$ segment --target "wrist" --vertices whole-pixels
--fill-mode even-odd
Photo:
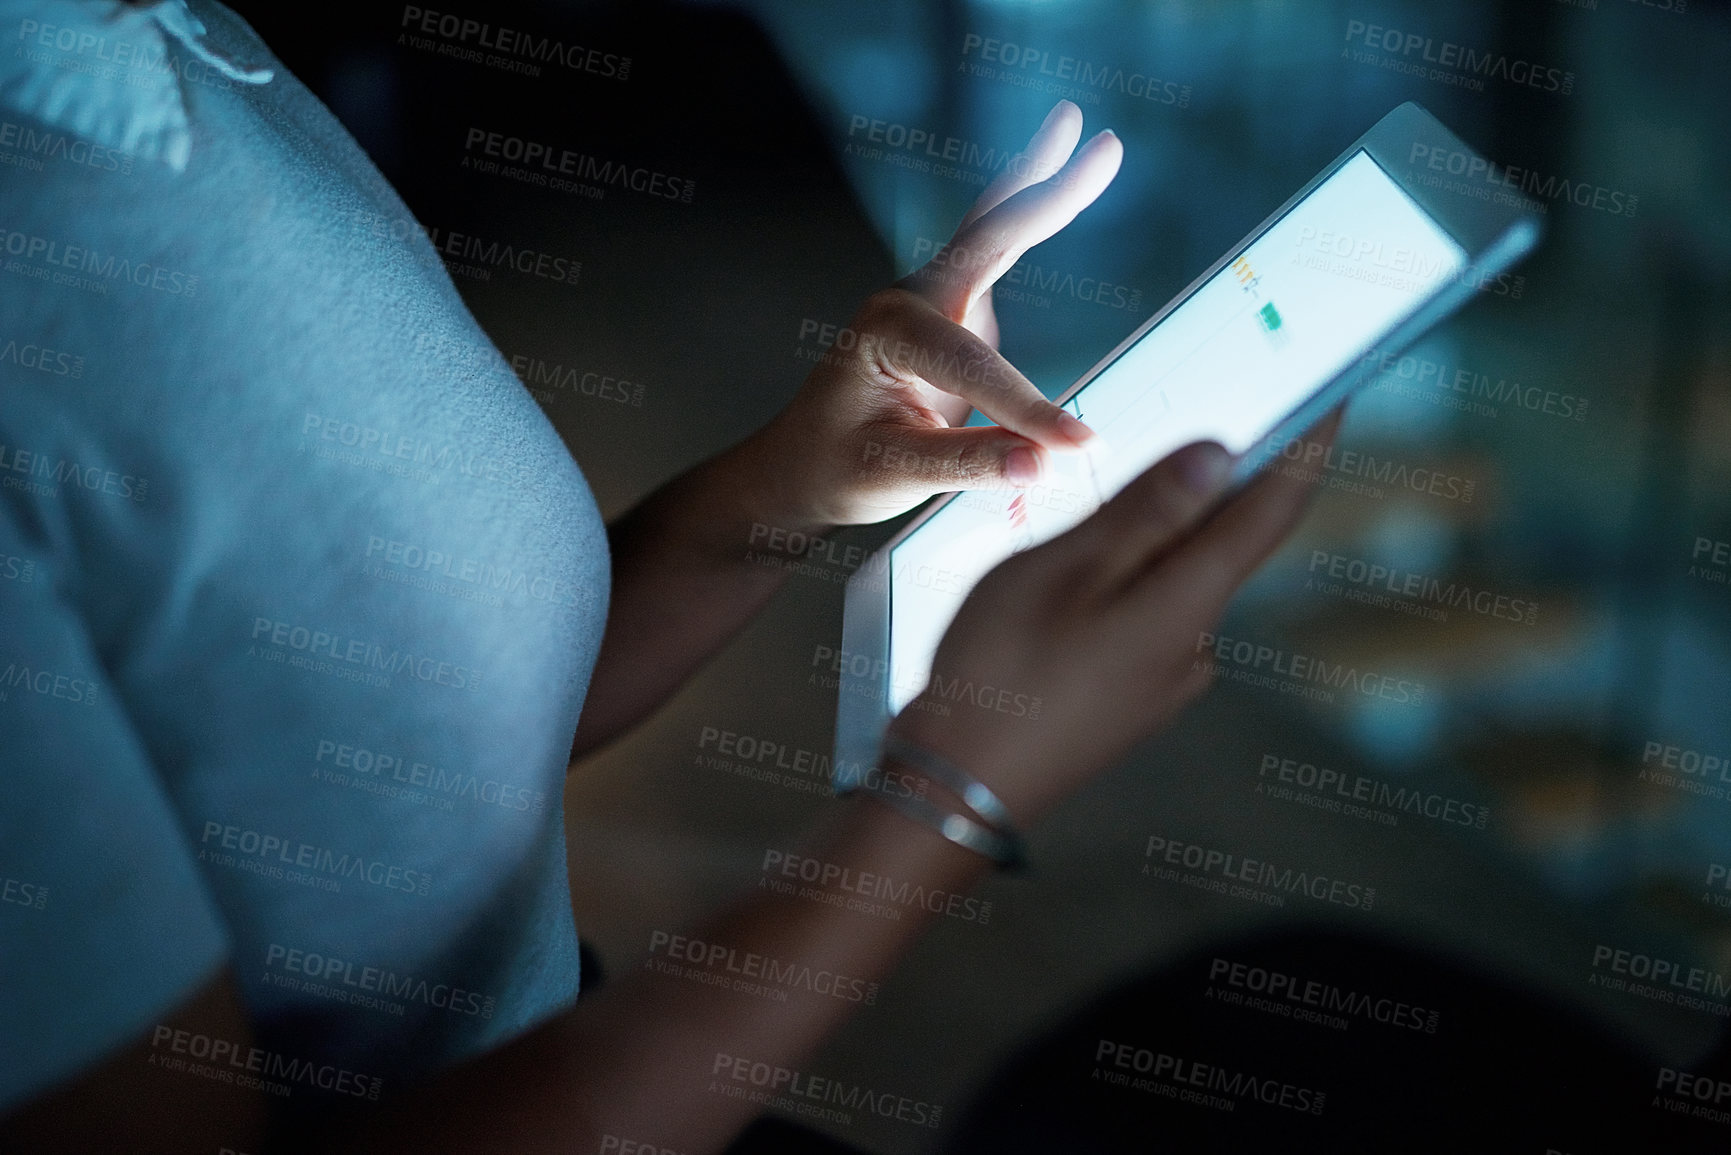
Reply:
[[[791,489],[777,473],[775,448],[755,435],[698,465],[657,492],[620,524],[642,523],[676,539],[678,549],[703,565],[758,568],[766,578],[786,576],[780,562],[803,553],[810,540],[831,528],[810,515],[788,496]]]
[[[1053,800],[1045,787],[1053,777],[1029,763],[1036,746],[1031,733],[1016,733],[1020,728],[1036,724],[1023,719],[967,719],[958,717],[953,708],[946,712],[922,694],[889,724],[890,733],[947,761],[989,789],[1001,806],[1001,815],[1011,828],[1025,831],[1042,816]],[[945,798],[963,799],[946,789]]]
[[[822,514],[819,487],[808,475],[806,455],[789,435],[780,416],[717,458],[713,463],[738,495],[746,524],[755,530],[761,527],[809,537],[823,535],[835,528],[835,522]]]
[[[851,809],[836,852],[847,861],[870,865],[873,871],[897,882],[915,882],[926,888],[958,892],[967,890],[993,870],[993,863],[987,858],[948,839],[939,832],[900,811],[870,792],[859,792],[846,800]]]
[[[1027,865],[1025,842],[994,794],[976,779],[931,751],[891,737],[879,761],[882,773],[863,787],[868,794],[955,844],[989,860],[1000,870],[1019,871]]]

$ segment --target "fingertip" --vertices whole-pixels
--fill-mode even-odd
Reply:
[[[1010,450],[1004,458],[1003,471],[1005,479],[1013,485],[1021,487],[1031,486],[1039,480],[1042,472],[1041,458],[1036,450],[1027,446],[1019,446]]]
[[[1220,443],[1213,441],[1202,441],[1185,446],[1172,455],[1171,466],[1180,483],[1193,494],[1199,497],[1212,496],[1223,488],[1235,459]]]
[[[1121,160],[1124,152],[1123,142],[1112,129],[1104,129],[1090,139],[1084,147],[1084,151],[1092,150],[1113,157],[1114,169]]]
[[[1122,142],[1109,130],[1103,130],[1074,152],[1063,169],[1049,178],[1051,182],[1067,188],[1076,188],[1085,192],[1087,201],[1097,197],[1115,178],[1121,166],[1124,153]]]
[[[1082,117],[1079,107],[1067,100],[1059,100],[1047,114],[1034,134],[1030,137],[1028,151],[1032,150],[1044,140],[1056,137],[1061,134],[1068,136],[1072,148],[1080,137]]]
[[[1054,422],[1060,434],[1073,446],[1079,449],[1089,448],[1090,444],[1098,440],[1098,435],[1094,430],[1074,415],[1058,406]]]

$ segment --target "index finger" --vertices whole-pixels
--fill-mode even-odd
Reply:
[[[922,295],[950,319],[962,320],[980,297],[1030,248],[1056,234],[1099,196],[1116,175],[1124,153],[1120,140],[1108,130],[1087,141],[1054,175],[1020,189],[964,227],[929,262],[903,279],[903,286]]]
[[[1083,118],[1080,108],[1070,100],[1060,100],[1050,111],[1024,150],[1009,161],[1002,173],[989,184],[957,225],[958,234],[987,212],[1021,189],[1048,178],[1068,160],[1080,140]]]
[[[923,382],[943,392],[960,397],[997,424],[1053,450],[1077,449],[1095,435],[1082,422],[1050,401],[1003,356],[975,334],[940,313],[928,302],[912,293],[895,295],[902,304],[886,309],[873,328],[880,336],[871,351],[881,370],[897,378]]]

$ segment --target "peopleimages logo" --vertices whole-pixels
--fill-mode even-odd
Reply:
[[[1388,996],[1377,996],[1337,986],[1332,983],[1215,956],[1211,961],[1204,998],[1346,1031],[1354,1018],[1420,1033],[1436,1034],[1441,1012]]]
[[[404,1003],[415,1002],[455,1014],[490,1019],[496,1007],[495,997],[443,982],[435,982],[385,968],[361,965],[326,953],[270,943],[265,952],[266,983],[321,997],[400,1015],[405,1013]]]
[[[86,246],[14,230],[0,229],[0,253],[20,260],[7,263],[7,270],[58,284],[66,284],[107,295],[111,285],[124,283],[161,292],[167,295],[190,298],[196,295],[199,277],[146,261],[139,261],[110,252],[106,254]],[[23,262],[42,262],[34,270]]]
[[[643,194],[652,198],[691,203],[695,189],[695,180],[672,176],[644,166],[633,166],[565,148],[471,125],[466,134],[464,165],[485,172],[495,171],[524,183],[541,185],[561,191],[576,191],[598,196],[609,186]],[[508,162],[504,167],[497,166],[499,161]]]
[[[12,692],[16,690],[77,704],[91,705],[95,702],[99,687],[97,683],[85,678],[11,661],[0,672],[0,702],[8,701]]]
[[[1414,354],[1398,354],[1372,349],[1360,363],[1374,368],[1379,375],[1373,387],[1396,395],[1426,399],[1440,406],[1483,416],[1497,417],[1499,405],[1576,421],[1584,421],[1590,401],[1579,395],[1490,374]]]
[[[1079,277],[1072,272],[1047,268],[1024,257],[997,278],[992,290],[995,299],[1023,302],[1042,308],[1049,307],[1055,297],[1069,297],[1081,302],[1101,305],[1118,310],[1132,310],[1140,305],[1142,297],[1140,289],[1086,275]],[[935,238],[921,236],[915,239],[912,258],[914,264],[927,270],[924,275],[941,283],[965,283],[977,271],[996,259],[995,252],[986,248],[971,249]],[[941,271],[934,273],[930,271],[934,266]]]
[[[533,465],[504,453],[487,453],[456,442],[437,442],[335,416],[307,411],[301,420],[299,454],[311,450],[312,456],[374,471],[436,483],[443,476],[532,488],[541,480]]]
[[[618,376],[597,371],[572,367],[519,353],[508,356],[508,361],[513,372],[539,401],[552,400],[555,391],[641,408],[644,400],[644,385]]]
[[[1713,584],[1725,585],[1731,583],[1731,542],[1697,535],[1691,553],[1691,564],[1688,570],[1688,576]]]
[[[0,875],[0,903],[13,904],[39,910],[44,909],[49,898],[49,888],[39,884]]]
[[[398,752],[383,751],[323,737],[316,743],[313,777],[384,796],[439,803],[439,809],[453,809],[451,803],[459,799],[518,812],[542,813],[548,803],[545,792],[410,758]]]
[[[834,763],[828,753],[706,724],[700,730],[694,764],[703,768],[721,770],[751,780],[762,781],[810,793],[832,790],[838,775],[844,781],[876,792],[887,792],[903,798],[926,798],[927,785],[923,779],[917,780],[905,772],[859,762]]]
[[[284,1084],[300,1084],[329,1092],[377,1101],[383,1084],[382,1080],[330,1064],[319,1064],[253,1046],[244,1047],[230,1040],[159,1024],[153,1030],[149,1064],[171,1070],[184,1071],[235,1085],[257,1087],[261,1078]],[[190,1067],[180,1055],[210,1065],[204,1068]],[[168,1054],[158,1054],[159,1047]]]
[[[715,1054],[710,1091],[773,1106],[795,1113],[850,1124],[853,1117],[845,1112],[857,1111],[918,1126],[936,1128],[941,1122],[943,1107],[904,1095],[878,1091],[859,1085],[725,1053]]]
[[[32,583],[38,578],[38,563],[33,559],[0,553],[0,579],[25,583]]]
[[[1731,1007],[1725,1000],[1731,996],[1731,979],[1726,974],[1703,967],[1686,966],[1674,960],[1599,943],[1594,949],[1588,984],[1723,1017],[1731,1016]]]
[[[284,867],[293,868],[290,875],[306,872],[306,877],[288,877],[288,880],[328,891],[339,891],[341,879],[358,880],[384,889],[424,896],[429,892],[430,876],[427,872],[408,869],[379,860],[274,834],[212,820],[204,822],[199,860],[221,866],[235,866],[250,873],[272,878],[285,877]],[[236,852],[247,860],[242,861],[224,851]]]
[[[1447,621],[1449,609],[1461,609],[1487,617],[1528,625],[1536,623],[1537,603],[1468,584],[1407,571],[1402,568],[1322,550],[1313,550],[1304,589],[1340,596],[1352,601],[1439,621]]]
[[[1722,1124],[1731,1123],[1731,1111],[1726,1105],[1731,1102],[1731,1080],[1696,1074],[1665,1066],[1658,1068],[1655,1086],[1656,1095],[1653,1106],[1678,1114],[1684,1114],[1707,1121]]]
[[[170,49],[171,39],[153,36],[148,44],[113,38],[76,28],[24,19],[20,21],[14,54],[34,63],[97,79],[118,80],[129,87],[171,77],[177,82],[196,83],[232,92],[238,85],[224,71],[196,54],[183,59]]]
[[[1474,499],[1476,480],[1421,466],[1411,466],[1404,462],[1294,437],[1281,447],[1274,467],[1297,478],[1308,477],[1329,488],[1377,497],[1402,489],[1421,494],[1468,503]]]
[[[0,362],[7,362],[51,376],[82,378],[85,360],[82,356],[60,351],[30,342],[20,345],[18,341],[9,339],[0,350]]]
[[[1142,874],[1168,881],[1180,881],[1219,893],[1229,893],[1234,882],[1264,889],[1268,898],[1297,895],[1340,906],[1367,911],[1375,906],[1376,888],[1306,870],[1278,866],[1267,860],[1247,857],[1155,834],[1148,837]],[[1188,876],[1180,876],[1174,867],[1193,872]],[[1255,894],[1232,895],[1266,901]],[[1283,900],[1266,904],[1283,906]]]
[[[1111,92],[1152,103],[1184,108],[1189,106],[1192,86],[1157,77],[1140,69],[1096,63],[1060,53],[968,32],[963,39],[961,72],[1088,104],[1100,104],[1102,93]]]
[[[251,634],[254,645],[249,647],[248,656],[261,656],[265,648],[288,649],[312,660],[327,659],[356,669],[385,675],[406,674],[418,681],[473,691],[481,682],[481,673],[474,668],[396,648],[387,649],[381,644],[287,621],[255,616]]]
[[[1267,752],[1261,757],[1256,793],[1378,822],[1383,825],[1397,825],[1400,813],[1421,817],[1445,824],[1484,830],[1490,813],[1487,807],[1403,784],[1399,785],[1363,775],[1351,775],[1312,763]]]
[[[1731,799],[1731,753],[1705,752],[1656,740],[1649,740],[1644,744],[1637,780],[1685,792],[1721,800]]]
[[[1400,290],[1431,292],[1449,284],[1464,284],[1477,292],[1514,299],[1524,296],[1525,276],[1503,272],[1493,274],[1468,263],[1448,272],[1440,258],[1429,257],[1415,249],[1401,245],[1389,245],[1376,236],[1362,236],[1304,225],[1296,238],[1294,262],[1299,266],[1336,276]]]
[[[761,865],[760,887],[772,893],[811,900],[897,921],[905,908],[921,909],[965,921],[986,925],[990,919],[993,903],[969,895],[923,886],[788,851],[767,849]]]
[[[577,285],[583,264],[577,260],[470,234],[428,226],[424,230],[435,251],[454,275],[462,275],[481,280],[490,280],[492,271],[503,268],[557,283]]]
[[[651,932],[650,952],[652,968],[661,973],[785,1002],[789,991],[799,991],[865,1005],[875,1004],[879,984],[804,963],[792,962],[722,944],[657,930]]]
[[[1217,1109],[1232,1111],[1244,1099],[1301,1113],[1322,1115],[1327,1095],[1321,1091],[1166,1053],[1124,1042],[1101,1038],[1095,1050],[1093,1079]],[[1129,1071],[1145,1077],[1132,1080]]]
[[[531,76],[540,76],[542,64],[555,64],[567,70],[624,82],[629,78],[632,57],[574,44],[444,12],[406,4],[399,24],[403,32],[398,42],[418,49]]]
[[[149,492],[149,480],[138,475],[123,473],[92,462],[81,462],[49,453],[0,444],[0,486],[47,498],[59,497],[61,485],[68,484],[78,489],[143,503]]]
[[[1483,92],[1486,80],[1499,80],[1522,87],[1563,95],[1572,94],[1575,78],[1574,72],[1415,33],[1354,19],[1348,21],[1342,55],[1350,60]]]
[[[1562,201],[1616,215],[1634,217],[1639,201],[1638,196],[1605,186],[1540,174],[1531,169],[1513,166],[1500,167],[1474,154],[1414,142],[1409,153],[1408,166],[1421,167],[1430,171],[1410,174],[1420,183],[1488,200],[1504,200],[1503,190],[1513,190],[1540,201]],[[1542,212],[1549,206],[1540,202],[1535,207]],[[1517,198],[1505,202],[1521,204]],[[1457,180],[1446,180],[1442,174]]]
[[[1012,150],[989,146],[925,128],[856,114],[850,117],[842,154],[866,161],[878,161],[914,172],[983,187],[993,175],[1008,168],[1020,173],[1033,172],[1033,161]]]
[[[494,594],[507,594],[516,598],[544,602],[562,608],[574,608],[581,604],[580,589],[570,582],[545,574],[493,563],[370,533],[364,556],[371,565],[435,576]]]
[[[31,171],[43,171],[45,160],[58,160],[70,164],[123,175],[132,175],[134,157],[129,153],[56,131],[0,119],[0,164],[8,164]]]
[[[1274,689],[1321,701],[1334,702],[1333,690],[1341,690],[1405,705],[1422,701],[1426,690],[1422,683],[1388,674],[1360,670],[1345,664],[1249,641],[1201,633],[1194,651],[1198,656],[1191,669],[1208,669],[1213,675],[1256,687]]]

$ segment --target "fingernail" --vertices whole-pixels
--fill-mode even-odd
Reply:
[[[1004,471],[1006,479],[1016,485],[1032,485],[1040,475],[1040,465],[1038,455],[1032,450],[1025,447],[1017,447],[1007,454],[1004,461]]]
[[[1097,437],[1094,431],[1084,423],[1066,410],[1059,408],[1057,422],[1059,430],[1079,446],[1084,445]]]
[[[1220,488],[1230,471],[1233,459],[1224,447],[1214,442],[1203,442],[1184,448],[1178,456],[1175,465],[1181,484],[1193,493],[1199,495],[1208,495]]]

